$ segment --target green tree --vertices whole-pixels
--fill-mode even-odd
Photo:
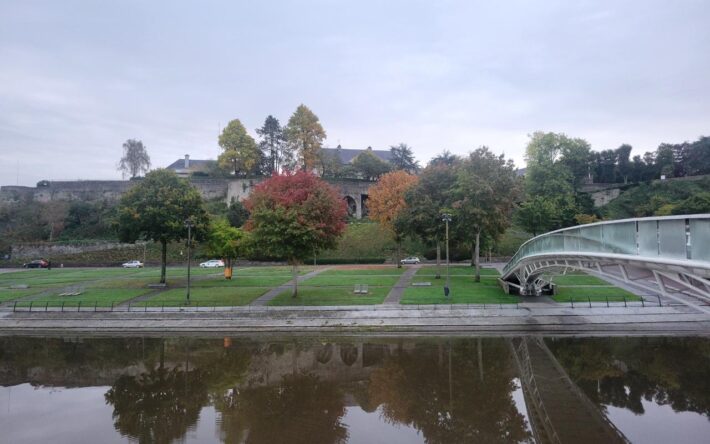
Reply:
[[[218,163],[221,168],[232,172],[236,175],[245,175],[256,172],[261,163],[261,153],[254,140],[247,132],[242,123],[237,119],[229,122],[219,137],[219,144],[223,151],[218,158]]]
[[[266,161],[265,174],[270,175],[280,172],[282,167],[291,163],[291,153],[286,148],[284,131],[280,124],[279,120],[271,115],[268,115],[262,127],[256,130],[261,139],[259,146]]]
[[[535,197],[522,203],[515,213],[515,221],[524,230],[536,236],[550,230],[558,225],[557,216],[556,203],[551,199],[541,196],[535,196]]]
[[[118,234],[121,241],[134,242],[139,239],[150,239],[161,244],[161,284],[166,282],[167,242],[178,241],[187,238],[186,220],[191,220],[194,226],[193,231],[194,240],[202,238],[206,232],[209,220],[198,190],[169,170],[159,169],[151,172],[137,185],[132,188],[122,197],[118,210]]]
[[[382,160],[373,153],[371,147],[367,149],[356,156],[352,163],[354,169],[362,179],[374,181],[384,174],[390,171],[391,167],[390,164]]]
[[[297,157],[300,168],[306,171],[312,172],[318,165],[319,154],[321,149],[323,140],[326,138],[326,133],[321,125],[317,116],[305,105],[301,104],[296,110],[290,118],[287,125],[284,129],[284,133],[289,152],[294,153]]]
[[[525,193],[529,199],[538,196],[553,200],[557,209],[556,219],[559,225],[552,228],[559,228],[575,224],[574,215],[579,213],[575,200],[574,177],[568,165],[563,164],[560,159],[565,147],[570,139],[561,134],[536,132],[532,136],[526,148],[526,159],[527,165],[525,177]]]
[[[226,216],[231,226],[239,228],[245,224],[249,217],[249,213],[246,209],[241,201],[232,198],[232,199],[228,208]]]
[[[302,261],[313,256],[314,252],[334,248],[345,227],[346,208],[336,189],[308,172],[301,171],[294,174],[276,175],[256,186],[244,204],[250,212],[250,218],[245,227],[250,232],[252,245],[262,253],[276,257],[286,257],[292,266],[293,276],[293,297],[297,297],[297,267]]]
[[[446,208],[451,208],[451,196],[456,180],[456,168],[446,163],[431,163],[420,173],[418,183],[405,194],[406,207],[399,219],[407,233],[420,239],[425,242],[436,246],[437,258],[437,268],[436,277],[440,279],[441,242],[444,238],[444,225],[441,221],[441,215]]]
[[[232,273],[232,261],[243,253],[242,240],[244,236],[243,232],[238,228],[232,227],[227,220],[223,219],[215,220],[211,225],[207,240],[207,250],[209,255],[219,257],[225,260],[225,265],[230,271],[226,278],[231,279]]]
[[[475,267],[475,281],[480,282],[480,249],[482,233],[492,239],[497,239],[510,225],[513,208],[520,191],[516,171],[512,160],[505,160],[503,155],[497,156],[484,146],[475,150],[466,158],[458,169],[456,185],[453,191],[454,227],[461,238],[472,242],[474,247],[473,260]]]
[[[403,170],[411,174],[416,174],[419,170],[419,165],[414,156],[412,149],[406,143],[401,143],[390,147],[391,157],[390,161],[393,170]]]
[[[123,145],[123,156],[120,160],[118,166],[118,170],[122,172],[123,178],[128,174],[132,179],[138,176],[142,173],[146,173],[149,169],[151,165],[150,158],[145,147],[141,141],[133,139],[128,139]]]
[[[633,168],[630,159],[630,154],[632,149],[631,145],[623,144],[616,150],[617,160],[617,164],[618,180],[623,180],[624,183],[628,183],[629,176],[631,175]]]
[[[589,161],[591,149],[590,144],[583,139],[577,138],[569,138],[562,134],[557,136],[560,149],[560,163],[566,167],[572,176],[572,188],[576,193],[589,175]]]

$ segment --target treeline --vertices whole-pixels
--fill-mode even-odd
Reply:
[[[419,169],[411,148],[403,143],[390,147],[390,160],[386,161],[375,155],[371,149],[365,150],[349,163],[342,162],[341,147],[330,150],[324,150],[322,144],[326,137],[326,133],[316,115],[306,105],[300,105],[289,119],[286,125],[282,126],[279,120],[270,114],[256,131],[260,140],[254,140],[238,118],[230,121],[219,137],[218,142],[222,150],[214,167],[207,174],[215,176],[269,176],[287,171],[303,170],[315,173],[324,178],[346,178],[375,180],[383,174],[392,170],[404,170],[414,173]]]
[[[642,156],[637,154],[630,159],[631,145],[623,144],[618,148],[589,153],[587,168],[587,175],[596,183],[615,183],[640,182],[658,179],[662,176],[669,178],[710,174],[710,137],[700,137],[697,141],[674,144],[662,143],[654,152],[647,152]]]
[[[526,150],[525,192],[515,216],[516,222],[533,236],[552,230],[595,221],[602,218],[615,217],[616,213],[594,207],[593,202],[588,194],[581,192],[583,185],[590,182],[642,182],[660,178],[662,174],[668,177],[680,177],[710,173],[710,138],[702,137],[695,142],[672,145],[662,143],[655,152],[646,153],[643,157],[635,156],[629,162],[630,146],[625,144],[615,150],[593,152],[589,143],[583,139],[569,137],[563,134],[535,132],[531,137]],[[638,202],[638,209],[630,209],[623,217],[694,213],[710,210],[707,196],[694,197],[681,193],[657,197],[651,211],[647,207],[648,202]],[[654,196],[645,196],[653,201]]]

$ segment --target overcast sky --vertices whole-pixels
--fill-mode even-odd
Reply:
[[[528,134],[538,130],[561,132],[588,140],[596,151],[630,143],[636,155],[656,148],[659,143],[689,141],[710,133],[710,1],[430,1],[166,1],[0,1],[0,185],[34,185],[38,180],[103,179],[121,178],[116,168],[126,138],[142,139],[156,167],[163,167],[188,153],[194,158],[217,158],[217,133],[230,119],[239,118],[253,135],[269,113],[284,123],[301,102],[317,113],[328,135],[326,146],[385,149],[401,141],[411,145],[422,163],[444,149],[463,154],[483,144],[510,157],[521,167]]]

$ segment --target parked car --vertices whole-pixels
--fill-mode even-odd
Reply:
[[[41,259],[37,259],[39,260],[34,260],[28,263],[23,264],[23,268],[48,268],[49,264],[47,260]]]
[[[125,268],[143,268],[144,264],[141,262],[137,260],[133,260],[122,264],[122,267]]]
[[[403,264],[418,264],[420,263],[420,259],[417,257],[413,256],[402,259],[401,262]]]
[[[223,261],[218,259],[212,259],[214,260],[209,260],[205,262],[200,263],[199,266],[202,268],[223,268],[225,265]]]

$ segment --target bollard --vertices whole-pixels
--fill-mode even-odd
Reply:
[[[643,307],[645,307],[645,302],[643,297],[641,297],[642,308]]]
[[[606,302],[606,306],[609,307],[609,302],[608,295],[605,296]]]
[[[627,307],[627,303],[625,295],[621,295],[623,296],[624,306]]]
[[[128,310],[126,311],[130,312],[131,310],[131,302],[129,300],[128,306]]]
[[[657,295],[658,299],[659,307],[663,306],[662,305],[661,301],[660,294]]]
[[[114,303],[112,300],[111,305],[111,312],[113,312],[114,308]]]
[[[97,301],[95,301],[94,312],[98,311],[97,310]]]
[[[161,312],[164,312],[164,305],[165,307],[164,300],[161,305]]]
[[[64,309],[65,301],[62,301],[61,310],[61,312],[64,312]]]
[[[13,312],[14,312],[16,311],[17,301],[15,301],[13,305]]]
[[[574,308],[574,302],[572,296],[570,296],[570,300],[571,308]]]
[[[589,295],[588,294],[588,298],[589,308],[592,308],[591,301],[591,299]]]
[[[45,312],[49,311],[48,310],[48,300],[45,305]]]
[[[77,308],[77,312],[79,312],[81,308],[81,301],[79,301],[78,304]]]
[[[30,313],[32,311],[33,301],[30,301],[29,309]]]

